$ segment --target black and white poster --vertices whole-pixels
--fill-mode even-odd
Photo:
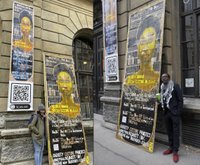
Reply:
[[[122,93],[119,116],[118,121],[117,138],[131,144],[134,144],[143,148],[149,152],[153,152],[154,147],[154,143],[156,122],[157,113],[156,100],[156,95],[159,91],[159,83],[160,79],[161,63],[163,40],[164,22],[165,4],[165,0],[155,0],[144,5],[130,13],[129,17],[129,21],[127,43],[125,74]]]

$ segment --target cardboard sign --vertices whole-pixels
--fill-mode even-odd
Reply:
[[[117,138],[129,143],[134,144],[141,147],[150,152],[153,152],[155,132],[156,120],[157,113],[156,102],[156,94],[159,90],[159,85],[161,65],[162,44],[163,40],[164,12],[165,13],[165,0],[156,0],[144,5],[136,10],[130,13],[129,17],[129,21],[127,42],[126,65],[125,70],[125,74],[120,107],[120,111],[118,121]]]
[[[49,165],[65,165],[72,164],[70,165],[88,164],[89,160],[86,143],[85,135],[84,130],[82,124],[82,119],[80,113],[80,105],[78,96],[77,92],[76,81],[74,71],[74,65],[72,57],[68,57],[54,56],[44,55],[44,63],[45,79],[44,77],[45,85],[45,96],[46,106],[48,110],[47,115],[47,123],[48,141],[48,145]]]

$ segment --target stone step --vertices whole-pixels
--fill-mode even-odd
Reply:
[[[34,165],[34,160],[32,159],[33,160],[20,161],[22,162],[8,163],[4,164],[0,163],[0,165]],[[49,156],[45,155],[43,157],[43,165],[48,165],[48,157]]]

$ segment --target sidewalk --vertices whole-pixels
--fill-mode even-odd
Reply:
[[[168,155],[166,156],[162,155],[163,150],[164,150],[168,147],[164,145],[159,143],[155,143],[155,148],[154,153],[149,153],[141,149],[140,149],[133,145],[128,144],[119,140],[115,138],[116,132],[103,126],[103,120],[101,115],[94,114],[94,165],[176,165],[174,164],[183,165],[200,165],[200,150],[192,150],[188,148],[183,145],[181,146],[179,154],[180,155],[180,159],[178,163],[174,163],[172,159],[172,155]]]

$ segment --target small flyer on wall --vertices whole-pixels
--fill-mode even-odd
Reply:
[[[22,111],[33,110],[33,105],[32,107],[33,101],[33,64],[34,58],[33,60],[34,40],[34,12],[33,7],[20,3],[14,1],[13,4],[12,27],[11,51],[10,73],[9,80],[9,85],[8,111]]]

